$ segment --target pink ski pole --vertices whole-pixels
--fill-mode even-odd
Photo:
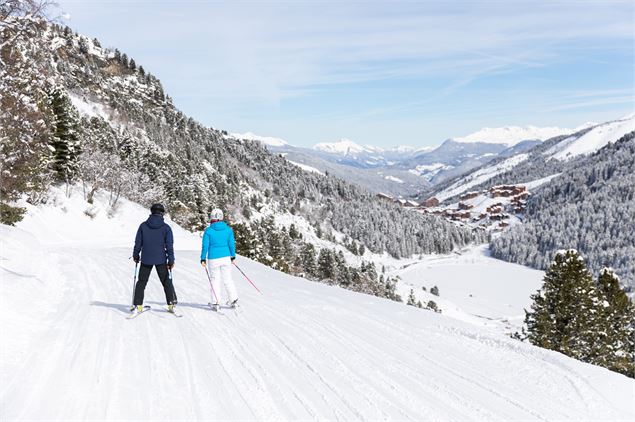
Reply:
[[[263,294],[256,286],[238,266],[237,266],[234,261],[234,265],[240,272],[251,285],[261,294]]]

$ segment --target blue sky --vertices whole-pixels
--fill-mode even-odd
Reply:
[[[99,39],[103,45],[118,48],[160,79],[177,107],[203,124],[234,132],[248,132],[283,138],[292,144],[305,146],[346,137],[360,143],[387,147],[395,145],[435,146],[448,137],[465,135],[487,126],[524,125],[574,127],[588,121],[606,121],[635,111],[635,91],[635,9],[632,1],[389,1],[148,1],[60,0],[60,10],[68,14],[67,24],[81,33]]]

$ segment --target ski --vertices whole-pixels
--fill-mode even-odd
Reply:
[[[220,312],[221,306],[218,304],[213,304],[210,302],[209,304],[208,302],[208,307],[213,311],[221,315],[224,315],[222,314],[224,313]]]
[[[147,305],[146,305],[142,308],[144,309],[140,312],[138,312],[134,310],[133,311],[130,315],[127,316],[126,319],[133,319],[137,317],[139,315],[151,309],[151,307]]]
[[[175,310],[170,311],[169,309],[165,308],[166,312],[167,312],[173,315],[178,318],[183,317],[183,314],[182,314]]]

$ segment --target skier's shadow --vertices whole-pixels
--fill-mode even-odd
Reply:
[[[200,303],[196,303],[180,302],[180,300],[176,306],[182,308],[187,308],[200,309],[209,310],[209,305]]]
[[[108,303],[99,301],[93,301],[89,304],[92,306],[96,306],[114,309],[119,311],[125,314],[130,314],[130,309],[131,305],[119,304]]]

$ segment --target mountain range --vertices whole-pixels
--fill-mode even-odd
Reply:
[[[399,146],[387,148],[358,144],[349,139],[343,138],[336,142],[320,142],[310,148],[298,147],[278,138],[257,136],[252,133],[230,135],[236,138],[257,140],[266,145],[270,151],[284,155],[290,162],[298,164],[308,171],[327,172],[365,187],[372,192],[389,194],[397,197],[414,195],[448,179],[478,167],[498,157],[506,157],[527,150],[549,138],[575,132],[575,130],[552,127],[542,128],[532,126],[522,127],[511,126],[499,128],[485,128],[466,136],[449,138],[436,147],[425,147]]]

